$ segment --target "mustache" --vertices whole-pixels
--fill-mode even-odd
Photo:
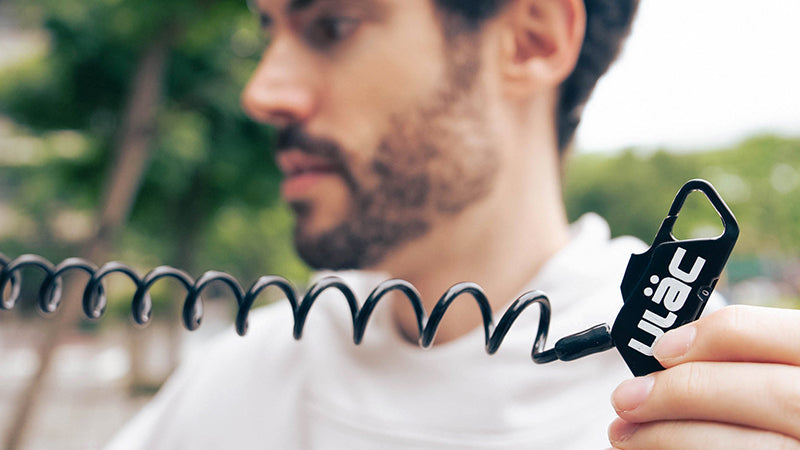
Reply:
[[[300,126],[290,126],[285,128],[279,129],[276,137],[275,148],[276,154],[291,150],[297,150],[310,155],[323,157],[331,161],[336,169],[349,187],[351,191],[356,192],[359,190],[359,185],[350,169],[346,155],[341,146],[331,139],[315,137],[306,132]]]
[[[279,130],[276,139],[276,152],[278,153],[294,149],[301,151],[309,155],[325,157],[333,160],[339,163],[344,162],[344,153],[339,145],[330,139],[313,137],[297,126],[291,126]]]

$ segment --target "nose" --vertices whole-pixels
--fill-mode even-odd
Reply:
[[[280,41],[274,40],[263,56],[261,61],[242,93],[241,101],[244,111],[254,120],[282,127],[307,121],[314,111],[314,95],[310,77],[312,73],[309,65],[302,60],[302,53],[292,47],[288,41]]]

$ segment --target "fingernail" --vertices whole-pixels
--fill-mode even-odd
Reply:
[[[616,419],[609,427],[608,431],[609,441],[613,444],[626,441],[635,433],[638,427],[638,424],[625,421],[621,419]]]
[[[664,334],[655,344],[653,348],[653,354],[659,361],[663,361],[681,357],[687,353],[696,336],[696,327],[692,325],[687,325],[670,331]]]
[[[654,384],[654,378],[650,375],[642,377],[639,377],[625,381],[618,386],[612,394],[612,404],[617,411],[622,412],[632,411],[641,405],[646,400],[650,393]]]

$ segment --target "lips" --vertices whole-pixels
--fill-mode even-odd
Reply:
[[[278,166],[285,176],[289,177],[315,172],[332,172],[337,170],[336,164],[328,158],[324,157],[311,155],[298,151],[287,151],[279,153],[276,158]]]
[[[277,164],[284,175],[284,180],[281,185],[282,194],[288,200],[294,199],[306,196],[310,190],[316,187],[328,177],[337,176],[339,172],[337,164],[329,158],[309,154],[295,150],[280,152],[276,157]]]

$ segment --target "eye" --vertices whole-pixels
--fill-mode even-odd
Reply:
[[[273,30],[273,21],[268,15],[262,14],[258,16],[259,23],[259,27],[261,31],[261,37],[260,41],[263,47],[270,42],[272,36]]]
[[[261,30],[265,32],[269,32],[272,28],[272,20],[269,16],[263,15],[258,16],[259,22],[259,26]]]
[[[306,34],[308,41],[314,46],[320,48],[325,48],[341,42],[353,34],[360,24],[360,20],[352,17],[328,16],[323,16],[311,23]]]

